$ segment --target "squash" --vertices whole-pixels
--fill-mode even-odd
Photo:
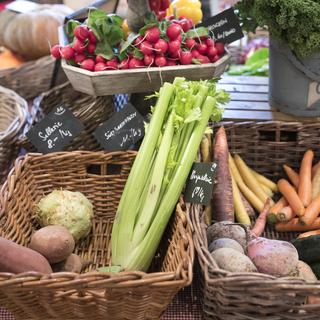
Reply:
[[[0,70],[10,68],[16,68],[23,64],[24,62],[24,60],[20,58],[20,57],[16,55],[11,51],[7,49],[4,49],[3,52],[0,52]]]
[[[58,43],[58,27],[63,24],[65,16],[70,14],[72,10],[66,6],[62,5],[38,5],[35,10],[27,13],[19,13],[13,14],[7,10],[0,12],[0,46],[3,46],[22,56],[25,60],[33,60],[49,54],[50,52],[50,47]]]
[[[316,236],[311,236],[304,238],[299,238],[292,241],[292,243],[296,248],[298,252],[299,256],[299,259],[309,264],[311,263],[318,262],[320,261],[320,235],[314,235]]]

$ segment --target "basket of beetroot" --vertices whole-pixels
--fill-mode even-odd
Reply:
[[[60,45],[53,46],[51,51],[53,58],[62,59],[62,66],[74,89],[92,95],[110,95],[118,93],[128,93],[158,90],[163,82],[172,80],[177,76],[185,77],[191,80],[209,79],[219,76],[224,72],[229,60],[229,56],[226,52],[223,44],[217,43],[210,37],[208,28],[202,27],[196,27],[190,19],[182,17],[178,18],[171,16],[159,21],[155,15],[150,13],[146,19],[143,27],[136,32],[127,32],[126,21],[114,14],[109,14],[97,9],[89,9],[88,17],[83,23],[71,19],[60,31]]]

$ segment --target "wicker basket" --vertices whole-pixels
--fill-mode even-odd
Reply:
[[[12,312],[17,319],[69,319],[115,320],[134,319],[158,319],[179,289],[191,283],[192,277],[193,253],[192,235],[182,206],[178,204],[176,212],[168,226],[149,273],[139,272],[123,272],[116,274],[94,272],[95,268],[110,264],[111,255],[110,234],[114,217],[131,165],[136,153],[132,151],[111,153],[101,152],[76,151],[53,153],[47,155],[29,154],[16,160],[15,165],[0,193],[0,226],[0,235],[23,245],[28,245],[32,232],[38,228],[34,218],[34,206],[42,196],[57,188],[63,188],[84,193],[93,203],[95,215],[92,233],[76,246],[75,253],[92,262],[83,274],[67,273],[54,273],[50,275],[43,275],[32,272],[18,275],[0,273],[0,305]]]
[[[61,105],[67,106],[83,124],[85,128],[70,144],[65,150],[86,150],[95,151],[101,149],[98,143],[94,138],[92,134],[98,126],[111,117],[114,112],[114,104],[111,96],[95,97],[84,94],[74,91],[70,83],[67,82],[50,90],[35,99],[33,104],[34,122],[40,121],[44,114],[45,115],[51,112],[56,106]],[[24,135],[20,143],[27,151],[35,151],[35,149]]]
[[[267,320],[298,319],[304,320],[319,319],[320,315],[320,304],[306,305],[306,297],[312,295],[320,299],[320,281],[313,283],[307,283],[303,280],[295,278],[276,278],[269,275],[257,273],[232,273],[220,269],[209,253],[205,225],[202,218],[203,211],[200,205],[190,207],[188,211],[192,222],[194,234],[194,243],[202,271],[203,315],[205,319],[237,320],[244,319],[263,319]],[[282,165],[286,163],[294,168],[298,168],[304,152],[309,148],[315,151],[315,159],[320,160],[320,123],[310,124],[278,122],[267,122],[259,123],[248,122],[244,123],[224,123],[228,138],[230,152],[240,154],[252,168],[265,175],[275,181],[284,176]],[[278,233],[270,228],[266,230],[264,236],[268,238],[288,240],[295,238],[297,234],[291,233]]]
[[[45,56],[37,60],[27,62],[16,68],[4,69],[0,70],[0,85],[11,89],[20,94],[23,98],[28,99],[34,98],[43,92],[49,90],[50,87],[55,65],[55,60],[49,56]],[[61,83],[65,77],[63,73],[59,72],[57,83]]]
[[[28,106],[26,101],[14,92],[10,90],[0,86],[0,157],[0,183],[2,182],[8,171],[10,165],[12,161],[17,157],[18,153],[18,143],[17,145],[18,138],[27,124]]]

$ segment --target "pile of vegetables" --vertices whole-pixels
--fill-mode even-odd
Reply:
[[[263,27],[267,26],[271,35],[280,41],[287,44],[291,50],[301,57],[306,57],[320,52],[320,35],[319,31],[320,17],[320,1],[310,0],[242,0],[235,6],[239,11],[239,16],[245,30],[254,32],[258,26]]]
[[[137,33],[130,33],[126,40],[123,25],[123,20],[118,16],[105,13],[99,10],[91,10],[85,23],[81,24],[76,21],[68,21],[67,30],[71,43],[63,47],[57,45],[52,47],[51,52],[52,56],[57,59],[64,58],[68,64],[82,68],[89,71],[101,71],[123,69],[143,68],[155,66],[161,67],[168,66],[211,63],[217,61],[225,51],[224,44],[216,43],[210,38],[208,29],[203,27],[195,28],[191,19],[184,18],[176,19],[171,16],[159,22],[153,15]]]

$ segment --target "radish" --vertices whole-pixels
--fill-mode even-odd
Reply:
[[[52,46],[50,51],[53,58],[60,59],[61,57],[61,52],[60,54],[61,47],[58,45],[54,45],[53,48]]]
[[[90,54],[94,54],[96,47],[96,45],[92,43],[89,43],[87,47],[87,52]]]
[[[162,67],[166,66],[167,61],[165,57],[163,56],[157,56],[155,59],[155,64],[160,67]]]
[[[191,22],[190,20],[186,18],[181,18],[180,16],[179,22],[178,22],[184,32],[186,32],[190,30],[193,26],[192,20]]]
[[[181,42],[177,41],[179,40],[173,40],[175,41],[170,41],[168,44],[168,50],[170,54],[178,51],[181,47]]]
[[[188,39],[186,39],[186,47],[191,50],[196,44],[196,41],[194,39],[190,38]]]
[[[141,44],[144,40],[145,39],[141,36],[139,36],[134,40],[133,45],[139,48]]]
[[[177,51],[173,52],[168,52],[170,53],[170,57],[176,59],[180,59],[181,53],[182,53],[182,49],[178,49]]]
[[[92,44],[96,44],[97,43],[97,39],[93,31],[91,30],[89,30],[88,38],[90,43]]]
[[[113,59],[106,62],[107,69],[114,69],[112,70],[118,69],[118,64],[117,60],[113,58]]]
[[[88,58],[88,59],[83,60],[81,64],[80,63],[80,68],[90,71],[93,71],[95,68],[95,62],[92,58]]]
[[[103,56],[99,55],[97,55],[95,59],[96,63],[102,62],[105,63],[106,61],[106,60]]]
[[[72,47],[68,45],[69,46],[62,47],[60,51],[61,55],[61,57],[67,60],[69,60],[73,59],[75,55],[75,51]]]
[[[207,52],[207,48],[208,48],[206,44],[202,43],[199,43],[197,47],[198,52],[202,55],[205,55]]]
[[[225,48],[223,43],[216,43],[215,46],[219,55],[221,55],[225,52]]]
[[[217,55],[217,49],[213,46],[209,47],[207,47],[207,55],[210,59]]]
[[[182,35],[181,34],[175,39],[178,40],[181,44],[182,42]]]
[[[206,56],[200,55],[197,57],[197,61],[198,59],[200,63],[203,64],[209,63],[211,62],[209,58]]]
[[[191,51],[191,53],[193,57],[194,58],[198,58],[198,57],[200,54],[198,50],[195,49]]]
[[[121,61],[119,65],[119,69],[129,69],[129,58],[124,59],[126,60]]]
[[[158,28],[157,27],[153,27],[151,28],[147,30],[146,29],[145,35],[145,39],[150,42],[152,43],[156,43],[159,40],[160,36],[160,32]]]
[[[81,53],[76,55],[74,60],[76,61],[74,62],[80,65],[86,58],[87,57],[83,54]]]
[[[140,44],[140,48],[141,52],[145,55],[149,55],[153,54],[153,47],[152,43],[148,42],[149,41],[145,41]]]
[[[166,34],[170,40],[176,40],[181,33],[182,29],[180,25],[176,24],[171,24],[167,29]]]
[[[130,59],[129,63],[129,67],[130,69],[137,68],[145,67],[144,63],[140,60],[136,58],[131,58],[133,59]]]
[[[191,64],[192,62],[193,57],[191,52],[189,51],[182,51],[180,59],[181,64],[186,65]]]
[[[155,43],[154,48],[156,49],[157,53],[161,53],[163,54],[167,52],[168,48],[168,44],[165,40],[161,39],[160,39]]]
[[[221,58],[217,55],[211,58],[210,56],[210,61],[214,63],[215,62],[219,60]]]
[[[83,53],[86,49],[86,43],[85,45],[82,41],[81,42],[78,38],[73,45],[72,49],[73,48],[77,53]]]
[[[107,68],[105,63],[103,62],[100,62],[96,63],[96,64],[94,68],[94,71],[105,71]]]
[[[213,39],[209,38],[207,38],[205,42],[208,47],[212,47],[215,46],[215,43]]]
[[[87,39],[89,35],[89,31],[87,27],[82,25],[77,26],[74,30],[74,36],[79,40],[82,42],[86,40]]]
[[[154,62],[154,55],[145,55],[144,58],[144,64],[147,66],[151,66]]]
[[[176,60],[167,58],[166,66],[176,66],[177,65],[177,61]]]

